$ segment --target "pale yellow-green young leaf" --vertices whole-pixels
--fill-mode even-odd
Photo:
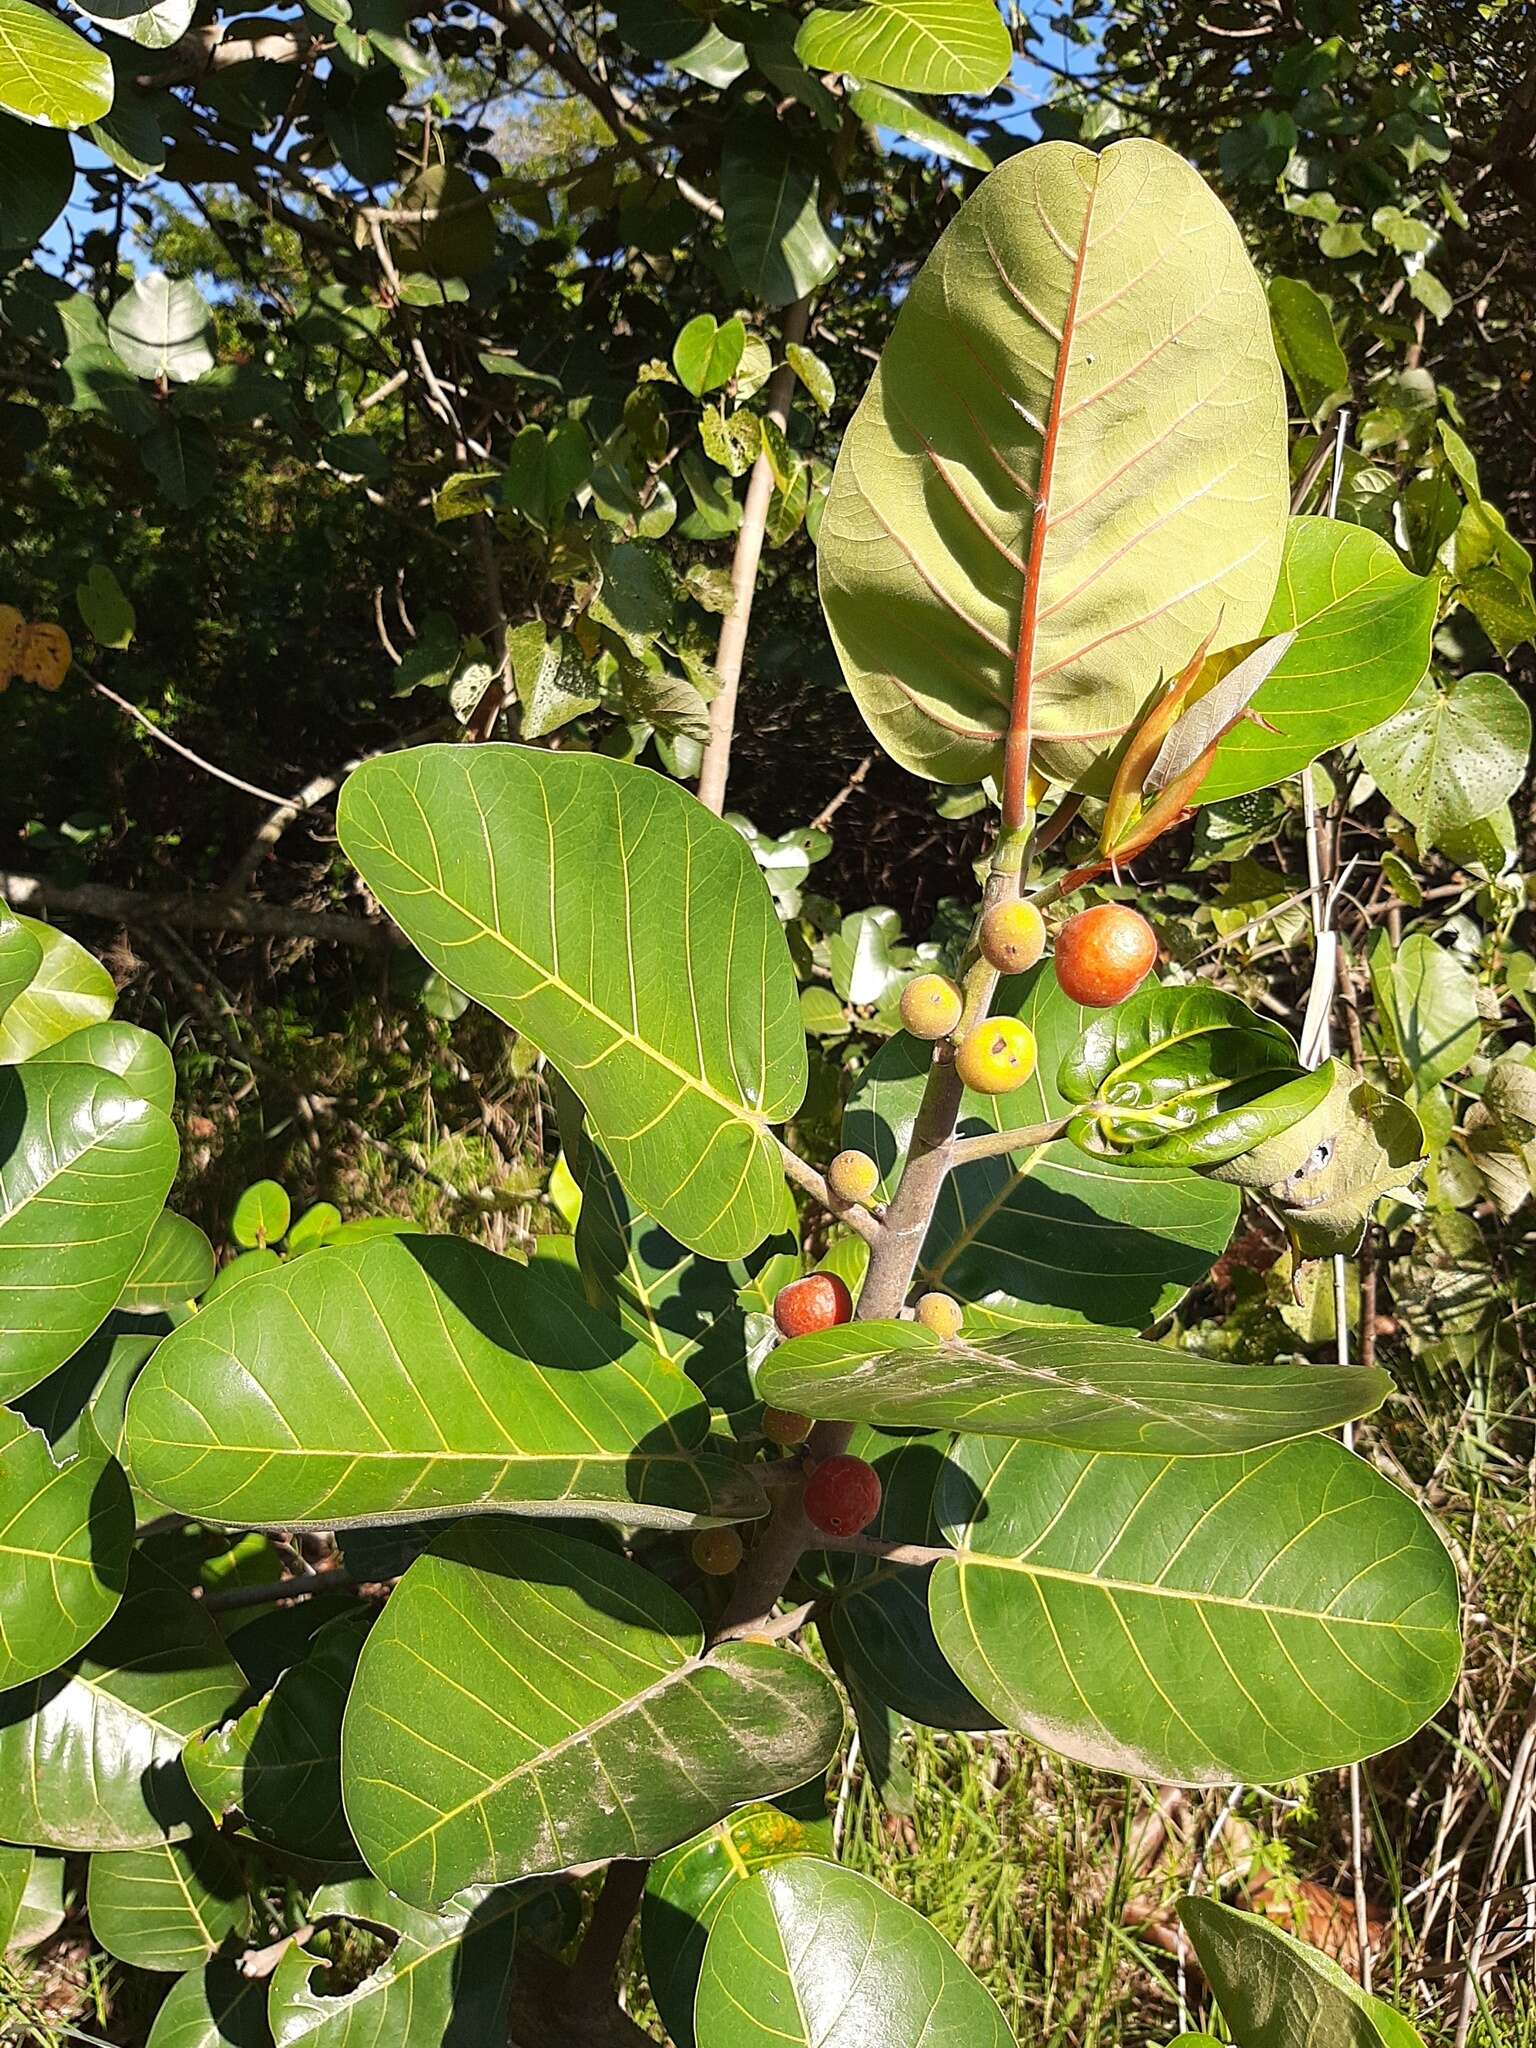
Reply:
[[[917,279],[843,445],[819,537],[821,594],[850,689],[883,745],[907,768],[946,781],[973,781],[997,773],[1017,677],[1030,694],[1038,765],[1057,780],[1090,780],[1159,682],[1186,664],[1207,632],[1216,650],[1258,637],[1278,575],[1286,517],[1283,392],[1262,289],[1232,221],[1200,177],[1175,153],[1140,138],[1097,153],[1058,141],[1025,151],[987,179],[947,230]]]

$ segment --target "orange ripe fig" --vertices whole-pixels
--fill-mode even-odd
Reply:
[[[804,1442],[812,1429],[812,1419],[787,1410],[764,1405],[761,1420],[762,1431],[768,1440],[782,1447],[789,1448]]]
[[[827,1170],[827,1181],[830,1192],[837,1201],[848,1205],[866,1203],[878,1185],[879,1171],[874,1159],[863,1151],[852,1149],[842,1151],[833,1158]]]
[[[849,1321],[853,1311],[852,1299],[846,1284],[836,1274],[817,1272],[787,1284],[776,1296],[773,1311],[776,1326],[783,1337],[792,1338],[827,1329]]]
[[[1037,1047],[1033,1031],[1018,1018],[996,1017],[984,1020],[962,1043],[955,1057],[956,1070],[966,1087],[987,1095],[1007,1094],[1026,1083],[1036,1067]]]
[[[1046,934],[1043,916],[1032,902],[1016,899],[1010,902],[996,904],[984,914],[980,934],[980,949],[988,964],[1004,974],[1022,973],[1034,965],[1043,955]]]
[[[691,1546],[693,1561],[701,1571],[710,1576],[724,1576],[734,1571],[742,1559],[744,1547],[737,1530],[731,1526],[700,1530],[693,1538]]]
[[[963,1319],[963,1311],[960,1304],[952,1297],[942,1292],[933,1291],[922,1294],[916,1305],[916,1319],[922,1326],[943,1339],[951,1339],[959,1333]]]
[[[1132,995],[1155,965],[1158,948],[1153,928],[1140,913],[1126,905],[1104,904],[1090,908],[1069,919],[1057,936],[1053,957],[1057,981],[1065,994],[1085,1007],[1108,1008]]]
[[[823,1535],[854,1536],[869,1526],[879,1512],[883,1487],[876,1471],[864,1460],[850,1456],[837,1456],[818,1465],[806,1485],[803,1501],[806,1517]]]
[[[946,977],[936,973],[925,973],[915,977],[903,990],[899,1007],[903,1026],[914,1037],[925,1040],[936,1040],[947,1036],[959,1022],[963,1012],[963,998],[957,986]]]

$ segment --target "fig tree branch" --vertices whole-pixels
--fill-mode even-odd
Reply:
[[[1051,1142],[1065,1133],[1071,1120],[1069,1116],[1038,1124],[985,1133],[952,1141],[948,1154],[950,1167],[954,1167],[993,1157],[1034,1149]]]
[[[698,799],[717,815],[723,814],[741,672],[774,483],[773,469],[764,444],[753,465],[731,569],[733,604],[722,622],[715,664],[720,683],[710,706],[710,734],[704,750],[697,787]],[[783,433],[787,425],[796,373],[787,359],[776,368],[768,388],[767,418]],[[809,317],[809,298],[800,298],[789,307],[783,321],[783,343],[786,348],[804,341]]]
[[[94,693],[111,703],[141,726],[156,742],[181,756],[209,775],[250,796],[278,807],[297,800],[283,797],[239,777],[209,761],[159,727],[140,709],[114,691],[77,662]]]

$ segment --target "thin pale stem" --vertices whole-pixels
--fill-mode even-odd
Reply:
[[[950,1144],[948,1156],[951,1168],[998,1156],[1034,1149],[1049,1143],[1064,1134],[1072,1119],[1063,1117],[1048,1122],[985,1133],[955,1140]]]

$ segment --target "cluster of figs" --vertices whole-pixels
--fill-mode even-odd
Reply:
[[[967,1005],[960,985],[932,971],[915,977],[901,994],[900,1013],[905,1030],[920,1041],[951,1041],[955,1070],[967,1088],[989,1096],[1008,1094],[1026,1084],[1036,1069],[1037,1047],[1033,1031],[1018,1017],[989,1016],[963,1029]],[[1110,1008],[1132,995],[1156,963],[1157,942],[1148,920],[1126,905],[1099,904],[1073,916],[1058,931],[1051,960],[1064,995],[1085,1008]],[[865,1459],[838,1454],[810,1463],[802,1497],[803,1513],[814,1530],[836,1539],[856,1538],[877,1518],[881,1502],[881,1481]],[[1035,903],[1018,898],[990,906],[981,921],[978,942],[983,960],[999,974],[1016,975],[1033,967],[1044,953],[1048,932]],[[792,1340],[851,1321],[855,1305],[846,1282],[835,1272],[815,1271],[785,1285],[775,1297],[773,1316],[780,1337]],[[881,1178],[874,1158],[860,1150],[844,1150],[832,1160],[825,1179],[834,1204],[845,1208],[863,1205],[873,1196]],[[744,1548],[735,1528],[702,1530],[692,1543],[695,1563],[709,1575],[728,1575],[740,1563]],[[915,1302],[915,1319],[940,1339],[954,1338],[961,1329],[964,1311],[952,1295],[927,1291]],[[808,1418],[769,1406],[763,1410],[762,1431],[770,1442],[793,1451],[805,1443],[813,1428]]]

